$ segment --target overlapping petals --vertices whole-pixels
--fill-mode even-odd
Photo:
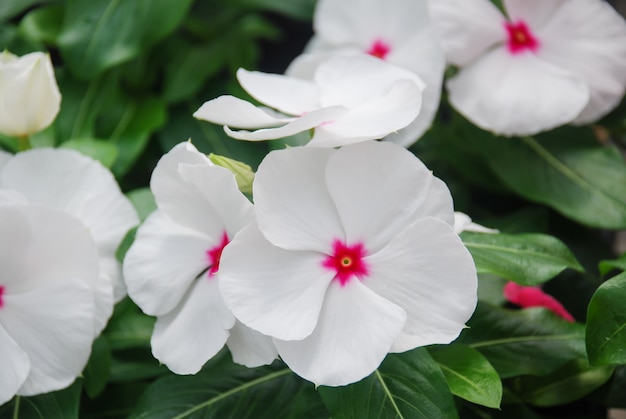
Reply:
[[[218,288],[220,255],[230,239],[252,220],[252,204],[238,191],[234,176],[225,169],[215,166],[190,143],[186,142],[176,146],[160,160],[152,175],[151,186],[158,207],[138,230],[135,240],[124,259],[124,273],[129,295],[145,313],[158,317],[151,341],[153,355],[174,372],[181,374],[194,374],[226,344],[231,345],[235,361],[250,366],[257,366],[271,362],[277,354],[270,339],[242,326],[237,328],[235,337],[230,340],[230,330],[236,327],[236,319],[224,304]],[[255,342],[254,348],[241,348],[248,342]]]
[[[460,72],[447,83],[450,101],[455,108],[478,126],[502,135],[530,135],[568,123],[584,124],[597,120],[617,106],[626,91],[626,23],[607,2],[598,0],[546,1],[504,0],[506,17],[488,0],[444,0],[431,2],[433,17],[440,31],[450,62],[461,67]]]
[[[205,103],[193,114],[197,118],[224,125],[226,133],[234,138],[255,141],[285,137],[309,130],[314,130],[310,145],[321,147],[334,147],[382,137],[405,127],[415,119],[420,111],[424,84],[416,74],[367,55],[357,55],[332,57],[317,66],[311,79],[253,72],[240,69],[237,74],[240,84],[255,99],[276,111],[256,107],[245,101],[229,96],[223,96]],[[232,127],[245,129],[236,131]]]
[[[260,165],[253,187],[257,222],[249,225],[236,236],[221,256],[220,287],[226,304],[245,325],[274,337],[280,356],[296,373],[317,384],[336,386],[357,381],[374,371],[388,352],[408,350],[423,345],[449,342],[457,337],[475,307],[477,280],[472,258],[452,228],[454,221],[451,198],[447,189],[414,155],[394,144],[368,141],[334,150],[321,150],[308,147],[271,152]]]

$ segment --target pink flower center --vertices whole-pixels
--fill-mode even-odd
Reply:
[[[4,286],[0,286],[0,309],[3,308],[4,304],[3,296],[4,294],[5,289]]]
[[[335,239],[333,243],[333,251],[332,255],[328,255],[322,264],[325,268],[335,272],[335,280],[339,281],[341,286],[346,285],[349,280],[355,276],[360,279],[368,274],[369,270],[364,258],[367,254],[363,244],[359,243],[349,246],[340,240]]]
[[[228,235],[226,231],[224,231],[222,237],[221,242],[217,245],[206,252],[210,267],[208,273],[209,278],[215,275],[219,269],[220,261],[223,250],[230,241]]]
[[[388,54],[391,50],[391,46],[386,42],[381,39],[376,39],[369,48],[366,53],[384,60]]]
[[[505,28],[508,34],[508,39],[507,43],[508,49],[511,54],[517,54],[529,50],[535,53],[539,47],[539,41],[531,32],[527,24],[523,21],[520,20],[515,23],[509,22],[505,22]]]

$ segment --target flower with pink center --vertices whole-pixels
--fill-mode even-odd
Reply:
[[[459,73],[447,82],[450,103],[463,115],[481,128],[503,135],[532,135],[567,123],[584,124],[596,121],[618,105],[626,90],[626,22],[605,0],[503,0],[505,15],[489,0],[439,0],[431,2],[431,10],[450,63],[460,67]]]
[[[409,146],[422,136],[431,125],[439,107],[445,64],[445,56],[430,18],[428,0],[353,0],[348,2],[340,0],[319,0],[316,6],[313,22],[314,26],[314,36],[305,49],[305,53],[295,59],[286,72],[290,76],[311,80],[317,66],[333,56],[365,53],[408,70],[418,75],[426,83],[422,94],[422,108],[416,118],[407,126],[397,132],[390,133],[385,139],[404,146]]]
[[[539,287],[527,286],[523,286],[513,282],[508,282],[505,286],[503,291],[506,300],[523,308],[538,307],[546,308],[565,320],[569,322],[573,322],[576,320],[573,317],[556,298],[546,293]]]
[[[124,276],[130,297],[146,314],[157,317],[151,341],[153,356],[177,374],[194,374],[226,344],[229,348],[235,362],[249,366],[256,366],[270,363],[277,355],[271,339],[251,330],[239,323],[224,304],[218,286],[221,255],[232,237],[253,219],[252,205],[237,187],[234,175],[226,169],[214,165],[188,141],[178,145],[161,158],[153,172],[150,184],[158,209],[150,215],[138,230],[135,240],[124,258]]]
[[[448,343],[457,337],[476,306],[477,276],[472,258],[452,227],[454,220],[451,195],[445,184],[434,176],[412,153],[393,143],[369,141],[344,147],[338,150],[302,147],[270,152],[260,165],[253,186],[256,220],[238,233],[221,255],[220,288],[226,304],[239,320],[251,328],[273,337],[280,356],[295,373],[319,385],[339,386],[358,381],[373,372],[389,352],[400,352],[429,344]]]
[[[311,78],[254,72],[238,69],[237,77],[242,87],[254,98],[267,107],[257,107],[246,101],[230,96],[222,96],[204,103],[194,114],[196,118],[222,125],[229,136],[240,140],[257,141],[281,138],[312,130],[310,145],[320,147],[334,147],[384,137],[409,125],[418,115],[421,110],[423,82],[415,73],[362,53],[355,55],[331,57],[311,70]],[[242,128],[235,131],[231,127]]]

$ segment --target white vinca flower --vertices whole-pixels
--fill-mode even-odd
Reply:
[[[89,231],[97,247],[100,270],[100,280],[95,284],[97,288],[95,333],[100,334],[112,312],[114,303],[124,297],[126,293],[121,276],[121,265],[116,258],[116,252],[126,233],[140,222],[137,215],[129,200],[123,195],[112,173],[98,162],[73,150],[40,148],[19,153],[11,157],[4,153],[0,153],[0,187],[22,197],[21,201],[59,209],[78,219]]]
[[[151,188],[158,207],[139,228],[134,242],[127,253],[124,262],[124,274],[130,298],[147,314],[157,318],[151,341],[153,356],[174,372],[180,374],[194,374],[226,344],[229,348],[235,362],[249,366],[257,366],[270,363],[276,358],[276,350],[271,340],[239,323],[224,304],[218,287],[220,258],[224,248],[240,229],[250,222],[253,216],[252,205],[237,187],[234,175],[226,169],[214,165],[188,141],[178,145],[160,159],[152,175]]]
[[[445,63],[444,53],[430,19],[427,0],[356,0],[347,2],[342,0],[320,0],[317,4],[313,20],[315,35],[307,46],[306,53],[296,58],[286,71],[288,76],[306,79],[312,78],[318,65],[335,54],[367,53],[416,73],[425,83],[422,106],[417,118],[406,127],[385,137],[385,139],[407,147],[415,142],[431,125],[439,106]]]
[[[16,395],[30,396],[62,389],[71,384],[84,368],[89,357],[94,336],[95,311],[93,286],[98,280],[98,260],[97,249],[85,226],[73,217],[58,210],[34,205],[13,204],[5,202],[0,204],[0,368],[2,375],[0,382],[0,406]]]
[[[421,101],[424,84],[415,73],[388,63],[366,54],[331,57],[316,67],[314,75],[309,79],[238,70],[237,77],[242,87],[259,102],[275,110],[257,107],[246,101],[230,96],[222,96],[204,103],[194,114],[196,118],[222,125],[229,136],[237,139],[255,141],[282,138],[313,129],[310,146],[334,147],[372,139],[378,139],[407,126],[416,118],[421,108]],[[230,127],[244,128],[234,132]]]
[[[60,109],[61,96],[56,81],[51,61],[48,54],[37,52],[18,57],[6,51],[0,55],[0,134],[16,137],[27,137],[48,127],[54,120]]]
[[[488,0],[433,0],[430,6],[435,23],[441,31],[442,41],[450,62],[460,67],[460,72],[447,83],[450,101],[455,108],[478,126],[502,135],[530,135],[568,123],[583,124],[595,121],[617,106],[622,98],[626,87],[626,23],[607,2],[600,0],[503,0],[506,17]]]
[[[457,337],[474,310],[477,300],[477,276],[472,258],[452,228],[454,220],[451,196],[445,184],[437,178],[409,151],[392,143],[370,141],[344,147],[338,150],[302,147],[270,152],[260,165],[253,186],[257,222],[245,227],[222,253],[220,287],[226,304],[241,321],[252,328],[273,337],[280,356],[294,372],[318,385],[340,386],[358,381],[373,372],[389,352],[402,352],[419,346],[450,342]]]

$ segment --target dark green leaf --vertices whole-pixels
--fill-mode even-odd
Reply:
[[[412,419],[425,418],[429,419],[440,418],[454,418],[458,416],[453,399],[441,369],[424,348],[419,348],[402,354],[389,354],[378,370],[368,377],[357,383],[343,387],[320,387],[319,392],[334,419],[399,418]]]
[[[84,379],[83,383],[85,390],[89,397],[93,398],[100,394],[104,389],[109,379],[111,363],[111,351],[107,340],[105,336],[101,336],[94,341],[90,358],[86,367],[83,373]]]
[[[503,309],[479,302],[476,311],[468,323],[469,328],[463,331],[457,342],[468,345],[480,351],[489,361],[503,378],[526,374],[541,375],[550,373],[572,359],[586,358],[584,325],[569,323],[544,309],[511,310]]]
[[[134,348],[149,348],[152,332],[154,325],[155,319],[146,315],[128,298],[126,298],[118,303],[106,329],[105,334],[113,351]]]
[[[491,273],[514,281],[524,285],[535,285],[540,284],[552,278],[562,271],[567,268],[583,271],[583,269],[566,245],[554,237],[540,234],[520,234],[516,235],[502,234],[488,234],[464,232],[462,236],[464,243],[472,255],[479,273]]]
[[[484,356],[478,350],[463,345],[454,344],[431,348],[430,354],[439,365],[447,381],[451,392],[455,395],[471,402],[493,408],[499,408],[502,396],[502,383],[497,372]]]
[[[127,197],[133,205],[139,216],[141,221],[145,220],[156,208],[156,204],[152,192],[148,187],[144,188],[136,189],[127,193]]]
[[[63,148],[73,149],[98,161],[108,168],[112,167],[118,155],[117,147],[112,143],[107,141],[87,138],[81,139],[73,139],[65,142],[60,146]]]
[[[124,258],[126,254],[134,242],[138,226],[128,231],[122,240],[116,252],[116,258],[118,262],[123,263]]]
[[[2,0],[0,3],[0,21],[5,20],[25,11],[31,6],[52,1],[53,0]]]
[[[19,27],[20,34],[34,41],[49,44],[55,44],[63,21],[63,8],[59,5],[52,5],[32,10],[21,21]]]
[[[599,270],[601,275],[603,276],[610,272],[610,271],[614,269],[624,271],[626,271],[626,253],[622,255],[617,259],[601,261],[599,264]]]
[[[0,408],[0,418],[27,419],[79,419],[79,411],[81,388],[81,383],[78,379],[72,385],[65,389],[58,391],[31,397],[17,397]]]
[[[590,362],[595,365],[626,364],[626,273],[623,273],[601,284],[588,305],[586,343]]]

